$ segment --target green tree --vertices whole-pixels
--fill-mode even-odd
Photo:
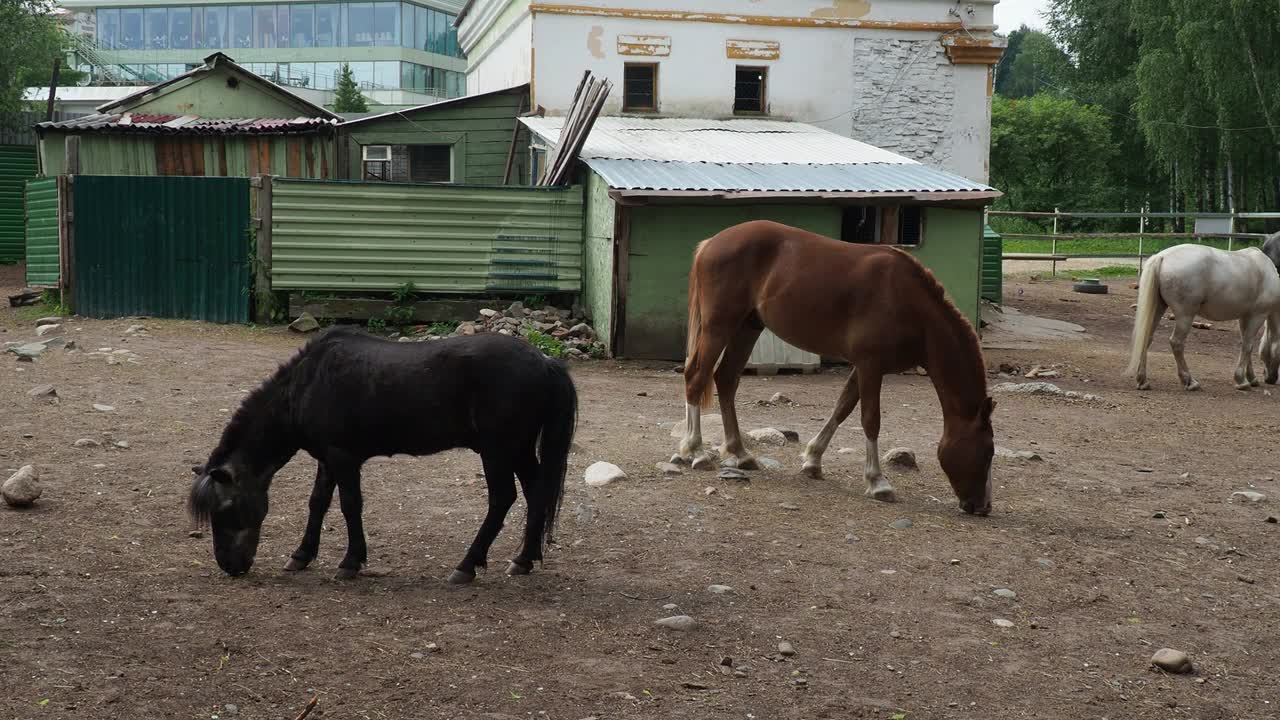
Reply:
[[[337,81],[335,91],[334,111],[339,113],[348,112],[352,113],[363,112],[368,112],[368,106],[366,98],[361,94],[348,64],[344,63]]]
[[[1001,206],[1024,210],[1048,210],[1054,207],[1077,210],[1115,208],[1116,201],[1111,191],[1110,162],[1116,150],[1112,142],[1109,117],[1101,110],[1068,98],[1042,93],[1026,99],[1009,99],[998,96],[993,100],[991,152],[992,183],[1006,194],[1000,201]]]
[[[50,0],[0,0],[0,95],[0,125],[12,127],[19,123],[19,112],[26,108],[22,97],[25,86],[24,81],[29,73],[41,71],[50,67],[54,58],[62,51],[64,40],[61,28],[50,13],[55,7]]]
[[[1008,41],[1009,46],[996,69],[995,90],[1006,98],[1019,98],[1031,96],[1043,89],[1056,87],[1065,82],[1071,67],[1068,56],[1048,34],[1024,27],[1011,33]]]

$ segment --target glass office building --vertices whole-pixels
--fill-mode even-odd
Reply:
[[[134,0],[65,0],[61,4],[70,10],[93,14],[93,40],[98,56],[153,81],[171,78],[200,63],[210,51],[220,50],[254,72],[286,85],[323,90],[333,89],[343,63],[349,64],[358,83],[366,90],[398,90],[451,98],[465,94],[465,64],[453,25],[461,0],[419,0],[415,2],[360,2],[192,3],[160,5]]]

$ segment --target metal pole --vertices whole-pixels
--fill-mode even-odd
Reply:
[[[1148,205],[1144,204],[1141,209],[1138,245],[1138,256],[1139,264],[1138,266],[1140,273],[1143,265],[1144,235],[1146,231],[1146,225]]]
[[[1051,246],[1051,275],[1056,278],[1057,246],[1057,239],[1059,219],[1059,208],[1055,206],[1054,213]]]
[[[1228,233],[1234,233],[1235,231],[1235,210],[1232,206],[1229,221]],[[1229,234],[1227,240],[1227,248],[1228,252],[1231,252],[1233,248],[1233,237]]]

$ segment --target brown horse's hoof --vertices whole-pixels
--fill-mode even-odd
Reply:
[[[308,567],[310,561],[303,561],[295,558],[291,558],[286,565],[284,569],[288,572],[296,572],[304,570]]]
[[[463,585],[471,583],[475,578],[475,573],[469,573],[456,569],[451,572],[447,579],[448,583],[455,585]]]
[[[339,568],[334,576],[334,580],[353,580],[357,578],[359,573],[358,569]]]
[[[510,576],[529,575],[532,570],[532,562],[527,566],[523,565],[517,561],[513,560],[510,563],[506,573]]]

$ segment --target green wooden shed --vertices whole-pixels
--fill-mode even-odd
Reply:
[[[684,358],[687,315],[687,280],[694,246],[728,226],[754,219],[774,220],[848,242],[894,244],[914,254],[935,273],[961,311],[977,328],[982,270],[983,208],[1001,194],[992,187],[932,168],[893,153],[809,125],[771,120],[713,120],[599,117],[580,154],[586,198],[583,298],[598,333],[617,357],[675,360]],[[533,131],[534,171],[543,152],[557,140],[564,118],[525,117],[520,120]]]
[[[348,120],[340,126],[347,159],[346,179],[370,182],[380,181],[480,185],[527,185],[528,132],[516,118],[528,108],[529,84],[522,84],[511,88]]]

